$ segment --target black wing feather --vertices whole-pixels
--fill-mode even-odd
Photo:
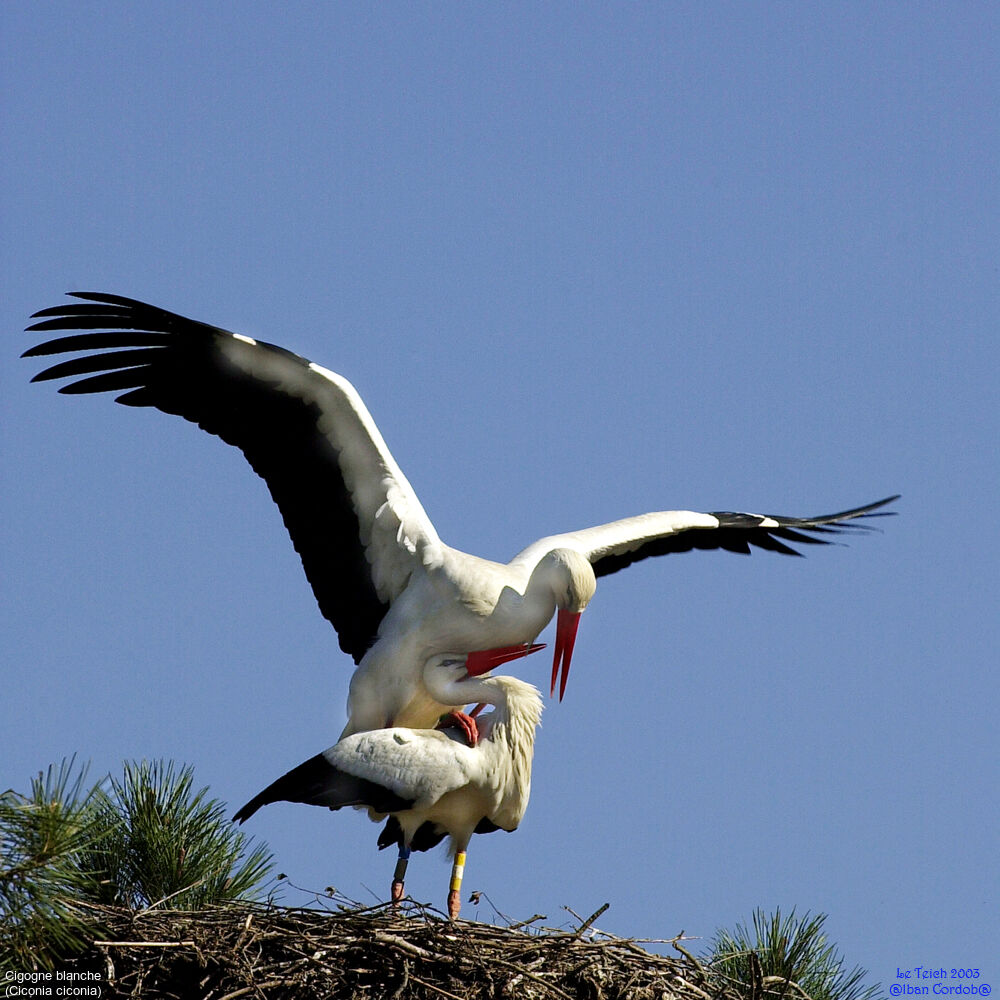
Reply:
[[[149,348],[139,349],[125,349],[107,353],[89,354],[56,364],[35,375],[31,381],[37,382],[114,369],[123,369],[127,367],[147,366],[149,361]]]
[[[360,539],[356,516],[331,442],[317,431],[318,404],[277,390],[273,384],[237,370],[220,349],[220,339],[231,344],[231,332],[122,296],[88,292],[71,294],[88,302],[46,308],[31,318],[45,318],[28,329],[39,331],[74,329],[96,331],[58,338],[28,349],[24,356],[33,357],[80,351],[109,351],[61,362],[37,374],[35,381],[89,375],[61,387],[60,393],[77,394],[126,390],[115,400],[128,406],[152,406],[187,419],[239,449],[268,486],[302,562],[321,611],[337,630],[341,648],[359,662],[374,640],[388,606],[376,594]],[[305,367],[310,362],[274,345],[257,342],[254,349],[275,354]]]
[[[131,366],[122,370],[105,372],[61,386],[59,390],[60,394],[76,395],[135,388],[144,385],[149,377],[149,365]]]
[[[283,775],[247,803],[234,815],[233,820],[242,824],[262,806],[277,801],[288,801],[327,807],[334,810],[347,806],[363,805],[384,813],[404,810],[412,807],[414,801],[405,799],[389,789],[369,780],[351,775],[331,765],[322,754],[318,754]]]
[[[732,512],[711,512],[719,521],[718,528],[695,528],[652,539],[630,551],[601,557],[592,562],[595,576],[609,575],[646,558],[689,551],[717,549],[749,555],[754,547],[793,556],[803,555],[786,543],[821,545],[835,544],[830,540],[816,535],[875,530],[870,525],[855,523],[859,519],[894,516],[896,512],[876,510],[900,498],[896,495],[859,508],[813,518],[771,516]]]

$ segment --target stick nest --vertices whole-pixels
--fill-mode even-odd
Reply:
[[[605,907],[570,931],[539,926],[544,917],[502,925],[469,921],[448,922],[436,910],[406,901],[400,908],[343,906],[333,909],[293,909],[261,904],[231,904],[206,911],[128,911],[94,906],[90,918],[101,925],[101,935],[84,954],[62,968],[101,973],[101,997],[177,998],[200,997],[209,1000],[233,1000],[237,998],[377,1000],[481,1000],[555,1000],[735,1000],[741,995],[737,984],[714,975],[685,950],[679,941],[642,943],[673,945],[677,958],[651,953],[634,940],[612,937],[591,927]]]

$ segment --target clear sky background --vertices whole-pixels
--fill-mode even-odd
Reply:
[[[697,552],[648,561],[603,580],[582,623],[567,700],[548,703],[537,745],[532,802],[519,832],[474,839],[465,881],[515,920],[541,913],[557,926],[610,902],[599,928],[634,937],[708,936],[762,907],[822,911],[843,954],[886,985],[900,966],[979,966],[998,979],[997,595],[999,9],[994,3],[770,4],[172,4],[3,3],[2,309],[2,663],[0,786],[26,789],[32,773],[75,752],[101,775],[127,759],[164,757],[194,765],[196,781],[236,808],[282,772],[336,741],[352,665],[319,613],[269,494],[238,453],[179,419],[28,384],[40,364],[17,356],[40,337],[21,333],[29,315],[76,289],[124,293],[294,350],[352,379],[445,541],[502,561],[539,536],[652,510],[678,508],[814,515],[904,494],[882,531],[797,558]],[[298,886],[335,887],[366,904],[387,896],[394,858],[375,852],[376,827],[357,814],[275,804],[249,822]],[[442,850],[412,862],[407,888],[443,907],[449,870]],[[544,653],[516,670],[543,686],[550,661]],[[494,918],[485,900],[464,915]]]

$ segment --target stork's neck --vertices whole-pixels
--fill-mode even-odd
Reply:
[[[508,676],[481,679],[494,687],[496,700],[494,710],[481,720],[484,730],[481,746],[493,748],[494,766],[498,772],[508,771],[509,779],[499,785],[504,789],[499,812],[516,826],[527,805],[530,790],[535,734],[542,712],[543,703],[539,691],[530,684]]]
[[[535,730],[540,720],[543,702],[539,691],[532,685],[511,676],[495,676],[470,679],[465,685],[475,682],[477,686],[476,695],[469,701],[480,701],[495,706],[489,717],[492,721],[491,740],[502,740],[512,747],[533,746]]]
[[[497,797],[489,812],[494,821],[506,829],[513,829],[519,823],[528,802],[535,735],[542,711],[542,699],[539,691],[530,684],[509,676],[470,676],[463,670],[458,674],[455,658],[447,657],[442,661],[429,664],[424,671],[425,683],[432,696],[445,704],[455,705],[482,702],[493,706],[493,711],[481,718],[481,737],[477,747],[469,752],[476,754],[491,776],[490,783]]]

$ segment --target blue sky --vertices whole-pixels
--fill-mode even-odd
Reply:
[[[294,350],[352,379],[446,542],[503,561],[539,536],[662,508],[824,514],[900,492],[899,515],[846,547],[809,550],[807,559],[700,552],[647,561],[603,581],[582,623],[567,700],[548,704],[537,746],[532,802],[519,832],[474,841],[465,880],[515,920],[543,912],[555,926],[611,902],[598,927],[636,937],[708,936],[760,907],[822,911],[843,954],[885,983],[906,965],[983,966],[996,981],[997,872],[997,478],[998,10],[991,4],[239,4],[180,10],[168,4],[3,4],[3,217],[2,509],[4,690],[0,787],[25,788],[36,770],[75,752],[99,774],[139,757],[181,760],[234,809],[288,768],[333,743],[342,726],[351,664],[320,615],[268,493],[237,452],[176,418],[28,384],[38,362],[20,361],[28,315],[76,289],[124,293]],[[374,850],[377,828],[358,815],[276,804],[250,822],[297,885],[338,888],[365,903],[387,894],[393,859]],[[441,907],[449,871],[441,851],[412,863],[407,888]],[[540,657],[517,668],[542,686],[547,664]]]

